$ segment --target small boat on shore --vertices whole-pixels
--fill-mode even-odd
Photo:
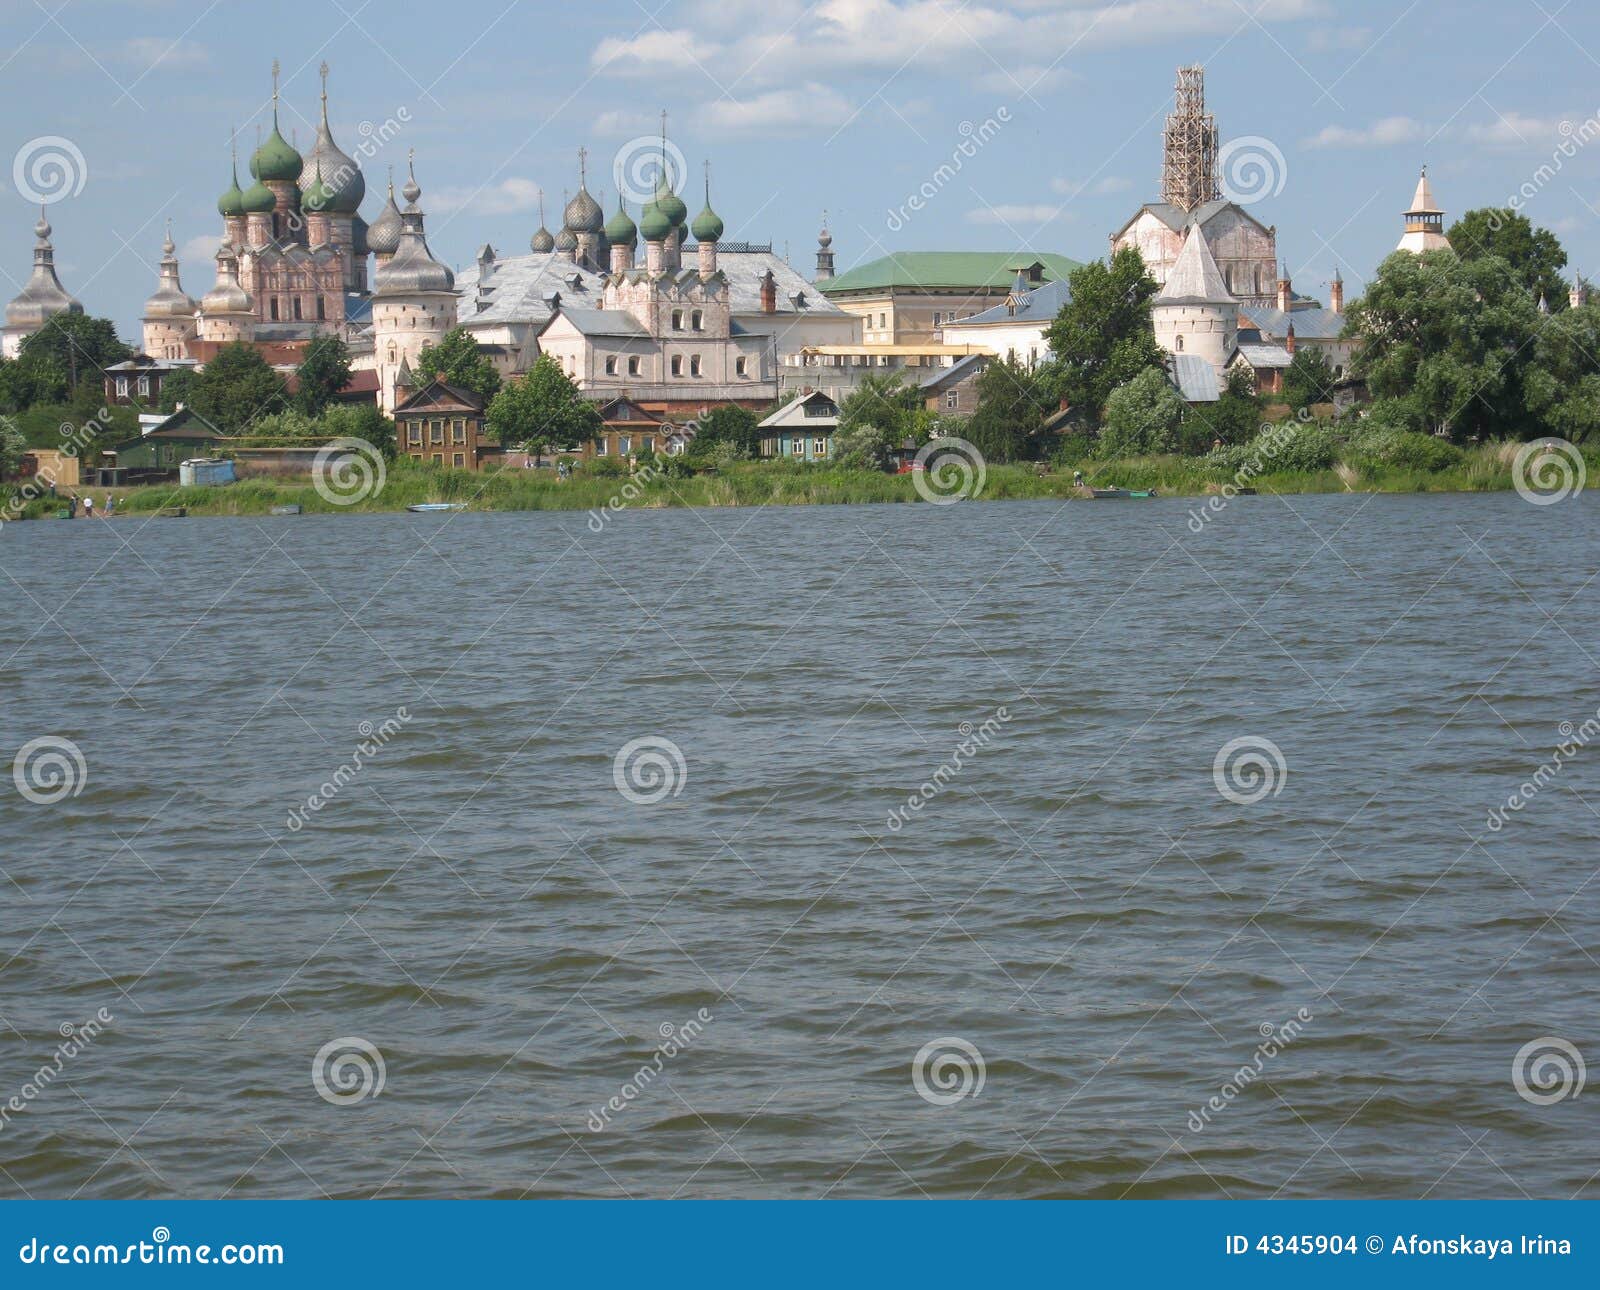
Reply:
[[[1156,489],[1142,490],[1132,490],[1117,488],[1094,488],[1086,490],[1091,499],[1136,499],[1153,498],[1158,495]]]
[[[463,511],[467,509],[467,504],[458,502],[432,502],[428,503],[411,504],[406,507],[407,511],[415,513],[427,513]]]
[[[269,514],[275,516],[297,516],[303,513],[301,505],[282,505],[270,507]]]

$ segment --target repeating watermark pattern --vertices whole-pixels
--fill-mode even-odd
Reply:
[[[1252,805],[1269,796],[1279,796],[1286,785],[1288,766],[1282,750],[1270,739],[1257,736],[1243,736],[1229,741],[1220,748],[1213,761],[1212,776],[1216,789],[1225,799],[1238,805]]]
[[[386,1083],[386,1064],[377,1046],[362,1037],[345,1036],[329,1041],[319,1049],[312,1062],[312,1083],[319,1096],[328,1103],[338,1106],[352,1105],[382,1093]]]
[[[1515,1056],[1512,1066],[1512,1084],[1522,1099],[1535,1106],[1547,1106],[1581,1095],[1586,1081],[1586,1066],[1583,1056],[1576,1046],[1566,1039],[1555,1036],[1541,1036],[1523,1045]]]
[[[26,800],[37,805],[51,805],[67,798],[80,796],[86,786],[88,771],[86,758],[77,744],[71,740],[60,736],[43,736],[30,741],[19,749],[13,760],[12,775],[15,788]]]
[[[963,722],[956,728],[961,739],[948,759],[900,805],[890,811],[887,818],[887,828],[896,833],[929,802],[941,794],[947,786],[980,751],[986,748],[1012,718],[1006,706],[1001,706],[975,727],[971,722]]]
[[[913,215],[922,211],[962,170],[965,164],[1000,133],[1002,127],[1013,119],[1009,106],[1002,106],[976,126],[969,120],[963,120],[957,128],[962,139],[952,151],[948,160],[941,163],[924,182],[897,207],[886,210],[886,227],[891,232],[900,232]]]
[[[1600,135],[1600,114],[1592,115],[1576,125],[1570,120],[1562,120],[1557,128],[1563,139],[1552,152],[1549,161],[1541,164],[1519,187],[1516,192],[1508,196],[1504,205],[1506,209],[1519,214],[1523,212],[1523,208],[1563,171],[1565,162],[1575,157],[1579,151]],[[1506,225],[1502,210],[1491,210],[1488,221],[1491,231],[1498,232]]]
[[[1557,438],[1545,438],[1529,442],[1519,448],[1513,461],[1512,472],[1513,484],[1520,497],[1534,505],[1545,506],[1555,504],[1581,493],[1586,481],[1586,465],[1582,452],[1570,442]]]
[[[89,1019],[81,1023],[64,1022],[57,1028],[62,1040],[48,1060],[36,1070],[4,1104],[0,1104],[0,1132],[8,1125],[13,1117],[22,1113],[63,1073],[68,1063],[91,1045],[107,1025],[114,1021],[114,1015],[103,1006]]]
[[[51,204],[81,194],[88,178],[88,167],[83,151],[71,140],[58,134],[34,137],[24,143],[14,155],[12,169],[13,184],[20,196],[32,204]]]
[[[1186,527],[1195,534],[1201,533],[1207,523],[1221,514],[1231,500],[1261,475],[1266,473],[1283,449],[1294,441],[1302,426],[1287,420],[1276,423],[1261,423],[1252,447],[1259,445],[1258,449],[1235,473],[1230,481],[1222,485],[1220,494],[1206,498],[1198,507],[1190,508]],[[1310,410],[1303,408],[1296,415],[1301,424],[1311,419]]]
[[[298,832],[309,822],[309,818],[335,799],[372,759],[376,758],[388,744],[413,718],[406,707],[399,707],[394,715],[375,728],[370,722],[361,722],[357,731],[361,739],[347,762],[341,764],[327,780],[301,804],[290,809],[285,823],[291,832]]]
[[[979,1049],[968,1040],[955,1036],[944,1036],[929,1041],[920,1048],[911,1063],[912,1083],[919,1096],[932,1105],[946,1107],[980,1095],[986,1083],[986,1063]]]
[[[656,1077],[663,1073],[666,1063],[688,1049],[715,1017],[709,1010],[701,1007],[693,1017],[679,1025],[664,1021],[657,1030],[662,1040],[649,1060],[640,1066],[603,1105],[591,1111],[586,1122],[591,1133],[599,1133],[609,1126],[613,1116],[622,1112],[645,1092]]]
[[[1242,1065],[1221,1084],[1217,1094],[1212,1095],[1205,1104],[1189,1113],[1186,1123],[1190,1132],[1199,1133],[1249,1087],[1264,1070],[1267,1063],[1290,1045],[1315,1018],[1307,1008],[1301,1007],[1293,1017],[1282,1023],[1263,1022],[1257,1029],[1263,1040],[1257,1046],[1250,1061]]]
[[[670,739],[657,736],[645,736],[628,741],[616,754],[613,763],[613,781],[617,790],[626,800],[637,805],[654,805],[668,798],[680,796],[687,784],[688,772],[686,759],[680,747]]]
[[[587,514],[586,526],[595,534],[603,532],[611,518],[625,509],[642,495],[646,486],[667,473],[659,457],[637,468],[627,482],[601,506],[590,510]],[[681,438],[685,452],[700,432],[698,422],[691,420],[680,424],[665,422],[662,427],[663,439]]]
[[[368,441],[356,438],[340,438],[324,446],[317,452],[312,465],[312,483],[320,497],[332,505],[349,506],[380,495],[386,483],[386,464],[381,451]]]
[[[1499,832],[1509,820],[1508,812],[1519,812],[1547,787],[1574,757],[1600,734],[1600,708],[1595,714],[1576,727],[1570,720],[1559,723],[1558,732],[1561,739],[1548,759],[1540,764],[1532,776],[1511,793],[1500,806],[1491,809],[1486,823],[1491,832]]]
[[[930,440],[919,449],[913,461],[913,482],[915,490],[926,501],[939,505],[946,505],[981,495],[987,478],[986,463],[981,451],[970,441],[957,437],[943,437]]]
[[[112,413],[102,405],[94,416],[80,423],[62,422],[57,429],[62,441],[59,451],[66,457],[81,457],[84,452],[103,432]],[[18,519],[30,502],[48,495],[58,481],[48,470],[29,478],[8,497],[0,514],[0,524]],[[11,417],[0,415],[0,425],[13,429],[19,428]]]
[[[1284,155],[1274,142],[1264,137],[1251,135],[1232,139],[1221,147],[1217,161],[1222,194],[1228,200],[1243,207],[1281,195],[1287,180],[1288,168]]]
[[[681,193],[685,185],[688,171],[686,159],[676,144],[659,136],[643,135],[631,139],[620,146],[614,155],[612,163],[613,186],[624,200],[641,205],[653,199],[658,190],[664,166],[668,185],[673,193]]]
[[[401,133],[402,127],[411,123],[412,117],[408,106],[402,105],[390,116],[379,122],[363,119],[356,128],[361,138],[355,146],[355,151],[363,161],[371,161]],[[353,157],[331,171],[317,171],[318,175],[327,186],[335,190],[342,190],[363,168]],[[285,227],[292,232],[299,233],[308,227],[308,212],[296,206],[281,214]]]

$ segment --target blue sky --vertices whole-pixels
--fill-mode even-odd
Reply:
[[[542,185],[554,229],[563,188],[575,186],[579,145],[589,148],[590,187],[615,202],[612,158],[628,141],[654,132],[662,108],[691,172],[686,200],[698,211],[701,161],[711,159],[714,200],[732,239],[771,241],[809,269],[822,209],[829,210],[840,269],[892,250],[1033,248],[1092,259],[1140,202],[1157,197],[1161,127],[1178,63],[1205,64],[1209,105],[1240,160],[1265,157],[1267,190],[1250,208],[1277,229],[1298,290],[1318,295],[1337,264],[1354,294],[1397,237],[1419,164],[1426,161],[1447,212],[1503,202],[1526,183],[1536,188],[1523,209],[1561,236],[1576,266],[1600,277],[1600,133],[1600,123],[1600,16],[1587,0],[1486,3],[1333,3],[1328,0],[1135,0],[1131,3],[972,0],[593,0],[583,5],[326,0],[268,6],[167,0],[1,0],[0,289],[8,298],[27,274],[35,212],[18,189],[16,157],[50,136],[70,141],[71,193],[49,207],[62,279],[91,312],[113,317],[129,340],[152,286],[166,217],[184,254],[184,286],[197,297],[211,284],[217,195],[227,183],[229,126],[238,124],[244,154],[270,116],[270,62],[284,65],[283,126],[309,148],[316,118],[319,62],[328,60],[334,135],[347,151],[387,120],[399,128],[366,165],[369,220],[380,208],[386,167],[414,147],[435,254],[462,269],[484,242],[520,253],[537,223],[533,194]],[[968,143],[954,178],[933,176]],[[935,190],[916,211],[906,202],[927,183]],[[1240,191],[1261,178],[1243,169]]]

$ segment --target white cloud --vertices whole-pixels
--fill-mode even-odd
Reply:
[[[720,47],[697,36],[693,31],[655,29],[627,39],[608,37],[599,42],[590,60],[596,69],[622,74],[651,74],[664,70],[683,70],[701,67],[717,56]]]
[[[531,180],[518,177],[508,177],[498,183],[477,189],[445,188],[429,196],[429,208],[443,213],[467,209],[483,215],[498,215],[533,211],[537,209],[540,189],[538,184]]]
[[[1354,50],[1366,47],[1371,42],[1372,30],[1366,27],[1326,27],[1313,30],[1307,40],[1307,49],[1314,53]]]
[[[644,112],[611,110],[600,113],[592,123],[591,132],[597,137],[618,137],[651,134],[660,130],[659,117]]]
[[[1553,147],[1569,135],[1584,119],[1581,115],[1568,118],[1542,118],[1511,111],[1498,114],[1492,122],[1470,125],[1466,132],[1468,138],[1475,142],[1501,147]]]
[[[191,289],[191,294],[197,295],[209,288],[214,279],[216,253],[221,243],[221,235],[203,234],[188,238],[178,250],[181,270],[186,267],[196,270],[203,268],[209,271],[202,284],[199,275],[194,275],[194,281],[201,284],[198,291]]]
[[[835,128],[847,122],[854,115],[855,108],[844,96],[829,87],[813,82],[796,89],[775,90],[743,99],[725,99],[704,104],[698,111],[697,118],[701,127],[712,133],[767,135]]]
[[[1023,224],[1040,225],[1054,221],[1062,213],[1059,207],[1047,203],[1037,204],[1004,204],[981,207],[968,211],[965,217],[968,223],[1010,226]]]
[[[1391,116],[1380,120],[1367,127],[1349,127],[1330,125],[1303,142],[1306,148],[1353,148],[1384,147],[1419,141],[1427,137],[1428,129],[1424,124],[1406,116]]]

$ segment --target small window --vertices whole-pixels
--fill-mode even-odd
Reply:
[[[704,327],[703,314],[701,310],[693,310],[691,313],[691,328],[695,331],[703,331]]]
[[[682,375],[682,356],[678,355],[673,355],[670,361],[670,370],[672,376],[677,377]]]
[[[959,400],[958,393],[954,388],[946,392],[945,405],[947,409],[957,409]]]
[[[604,362],[604,370],[607,375],[613,375],[617,374],[618,366],[616,356],[607,356]]]
[[[432,454],[432,462],[438,466],[442,466],[444,462],[444,458],[443,454]]]
[[[408,443],[413,446],[421,446],[423,441],[422,436],[422,429],[420,423],[416,422],[411,422],[408,431]]]
[[[628,374],[635,376],[640,375],[640,360],[636,355],[628,358]]]
[[[141,375],[137,381],[138,393],[142,396],[148,396],[150,392],[150,379],[148,375]]]
[[[678,331],[683,329],[683,310],[673,310],[671,316],[671,325],[673,330]]]
[[[631,437],[624,435],[618,437],[618,455],[627,455],[631,453]]]
[[[269,312],[270,320],[275,321],[279,321],[279,303],[278,298],[274,296],[269,301]]]
[[[292,299],[292,308],[293,320],[298,321],[302,320],[302,303],[300,298],[297,296]]]
[[[442,421],[434,421],[430,423],[430,444],[442,444],[444,441],[444,427]]]
[[[818,456],[826,455],[827,449],[827,440],[822,438],[815,438],[812,443],[812,447],[813,455]]]
[[[388,346],[387,357],[387,361],[391,364],[396,362],[397,355],[396,346],[391,342]]]
[[[697,377],[701,375],[702,370],[701,361],[701,356],[697,354],[690,357],[690,372],[691,376]]]
[[[735,371],[737,376],[744,377],[748,375],[748,359],[742,356],[735,359]]]
[[[1184,337],[1180,335],[1175,337],[1175,351],[1180,352],[1184,350]]]
[[[641,451],[650,452],[654,452],[655,442],[653,436],[645,436],[641,438]]]
[[[466,426],[463,420],[457,419],[452,426],[452,444],[463,445],[466,443]]]
[[[455,467],[460,468],[465,466],[465,454],[458,452],[453,454],[453,459],[452,463]]]
[[[608,454],[608,441],[606,437],[600,436],[595,439],[595,452],[597,456],[604,456]]]
[[[128,377],[121,376],[116,379],[116,387],[118,398],[127,398],[129,391]]]

